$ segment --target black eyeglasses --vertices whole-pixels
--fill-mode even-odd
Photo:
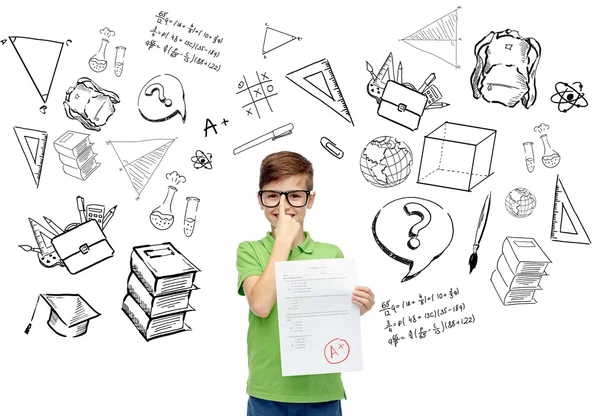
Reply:
[[[257,193],[260,197],[261,201],[264,207],[273,208],[278,206],[280,202],[281,195],[285,195],[288,202],[292,207],[298,208],[303,207],[307,204],[309,195],[313,192],[312,191],[306,190],[293,190],[285,192],[266,190],[262,190]]]

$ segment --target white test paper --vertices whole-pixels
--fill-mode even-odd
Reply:
[[[360,319],[360,308],[351,301],[352,293],[357,285],[354,259],[326,259],[324,260],[306,260],[275,262],[281,358],[283,376],[334,373],[362,370],[362,357]]]

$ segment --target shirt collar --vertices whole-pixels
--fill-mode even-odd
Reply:
[[[309,254],[313,252],[315,243],[308,232],[304,231],[305,239],[303,243],[298,246],[293,248],[293,250],[297,248],[303,252]],[[265,237],[261,241],[270,254],[271,253],[274,245],[275,241],[274,237],[272,236],[270,232],[267,232]]]

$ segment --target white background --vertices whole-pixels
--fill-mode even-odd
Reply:
[[[245,414],[247,302],[236,294],[236,248],[240,241],[260,239],[269,228],[256,202],[259,162],[270,152],[289,150],[300,152],[314,163],[316,201],[304,224],[315,240],[337,244],[347,257],[356,258],[359,282],[376,292],[377,307],[361,318],[365,371],[343,375],[348,400],[343,402],[344,415],[397,414],[593,414],[598,386],[597,296],[599,287],[595,259],[600,232],[597,217],[597,155],[599,150],[595,103],[599,96],[597,82],[597,24],[593,7],[577,1],[535,4],[522,2],[464,2],[459,13],[459,69],[398,41],[458,6],[444,2],[282,2],[147,2],[137,7],[124,2],[12,2],[4,8],[0,37],[21,36],[73,41],[63,52],[44,115],[37,111],[42,103],[9,42],[0,47],[0,130],[3,140],[0,164],[2,183],[2,235],[1,370],[2,414]],[[186,318],[193,331],[146,343],[121,310],[132,246],[170,241],[202,270],[191,303],[197,310]],[[400,284],[401,266],[383,254],[374,241],[370,229],[373,216],[386,202],[405,196],[431,198],[452,215],[456,236],[445,253],[414,280]],[[488,33],[508,28],[537,39],[543,49],[537,75],[538,97],[533,108],[509,108],[473,99],[469,81],[474,65],[473,45]],[[493,166],[495,174],[469,193],[416,184],[423,137],[446,121],[497,129]],[[44,269],[33,254],[21,251],[18,244],[35,244],[28,220],[49,217],[63,226],[78,219],[75,196],[118,209],[105,234],[115,250],[114,257],[76,276],[62,268]],[[86,131],[79,123],[66,117],[62,105],[65,91],[84,75],[120,96],[121,102],[101,132],[90,134],[101,166],[86,182],[65,175],[52,142],[67,130]],[[418,85],[433,71],[449,108],[427,111],[416,133],[376,116],[376,102],[366,94],[366,59],[377,70],[390,51],[404,64],[404,80]],[[382,301],[414,299],[421,293],[444,292],[457,287],[476,323],[420,340],[404,340],[396,347],[388,346],[384,315],[377,310]],[[535,305],[504,307],[488,281],[507,235],[534,237],[552,260]],[[160,10],[221,37],[221,72],[184,64],[143,46]],[[405,183],[389,189],[376,188],[363,179],[359,166],[360,152],[371,139],[388,134],[408,143],[415,156],[413,171]],[[39,293],[79,293],[102,315],[91,322],[87,335],[73,340],[57,337],[45,323],[49,309],[41,302],[30,335],[23,334]],[[107,140],[138,140],[178,136],[139,201]],[[135,105],[139,91],[148,79],[162,73],[176,74],[185,88],[188,116],[184,125],[178,117],[160,124],[142,120]],[[355,123],[354,127],[285,78],[285,74],[324,57],[329,60]],[[549,241],[555,180],[558,173],[593,243],[587,246]],[[272,113],[262,106],[262,119],[246,116],[236,87],[244,74],[250,81],[255,71],[268,72],[279,94],[271,99]],[[48,131],[48,145],[39,188],[35,187],[12,126]],[[168,185],[164,175],[174,170],[188,177],[175,196],[176,225],[164,233],[151,227],[148,215],[163,199]],[[106,51],[109,62],[117,45],[127,46],[123,76],[116,79],[111,67],[97,75],[86,64],[100,44],[99,30],[106,26],[116,32]],[[590,106],[561,114],[550,100],[556,81],[582,82]],[[526,187],[535,194],[539,206],[525,219],[511,217],[504,208],[504,196],[515,187]],[[491,189],[493,195],[490,218],[474,273],[468,274],[468,260],[483,199]],[[295,127],[293,134],[233,156],[232,148],[290,121]],[[561,156],[561,164],[552,170],[541,166],[542,143],[532,128],[542,122],[550,124],[549,141]],[[262,57],[261,50],[266,25],[304,38]],[[194,237],[182,235],[183,212],[187,195],[202,199]],[[198,148],[212,154],[213,170],[194,170],[190,158]],[[522,142],[535,142],[536,171],[526,172]],[[326,153],[318,142],[325,135],[345,151],[341,161]],[[231,123],[204,137],[205,118],[217,123],[225,116]]]

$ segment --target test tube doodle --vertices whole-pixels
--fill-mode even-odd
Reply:
[[[187,200],[185,213],[184,226],[184,233],[186,237],[191,237],[194,231],[196,219],[196,215],[200,199],[196,197],[187,197],[186,200]]]
[[[535,166],[535,162],[533,150],[533,143],[531,142],[524,142],[523,145],[525,153],[526,166],[529,173],[533,173]]]
[[[117,77],[120,77],[123,71],[125,56],[126,47],[122,46],[117,46],[116,48],[115,61],[114,72]]]

